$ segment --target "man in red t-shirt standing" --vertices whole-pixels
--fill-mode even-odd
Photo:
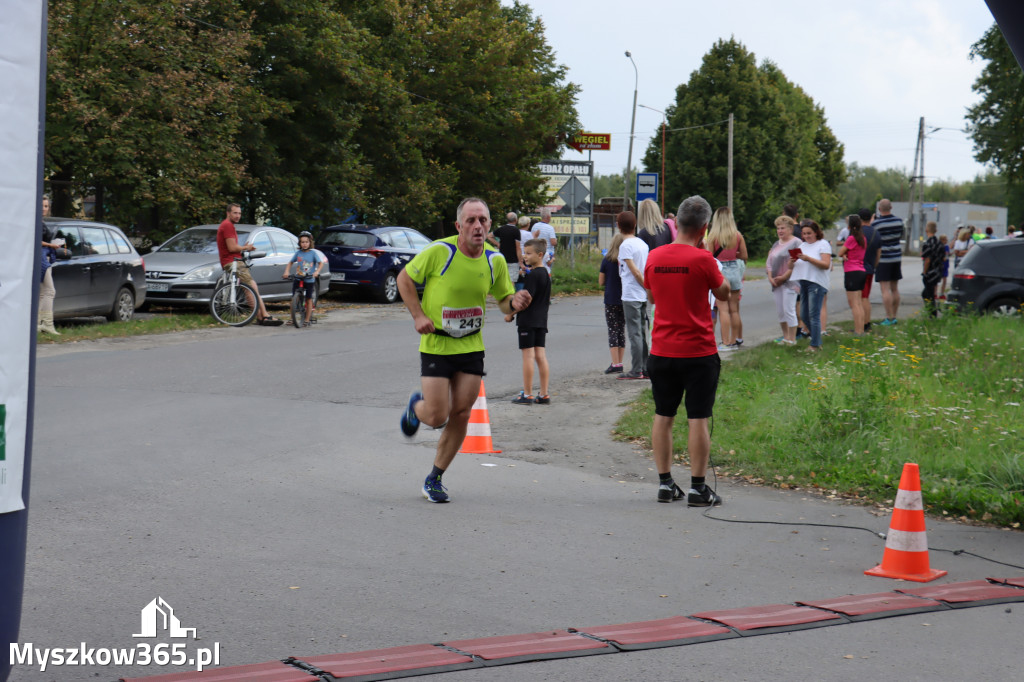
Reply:
[[[655,309],[651,348],[647,368],[651,380],[655,411],[652,434],[654,457],[659,476],[658,502],[671,502],[685,496],[690,507],[719,505],[723,501],[704,481],[710,453],[708,421],[712,414],[721,364],[717,350],[708,292],[724,303],[729,299],[730,287],[713,256],[699,245],[707,231],[712,212],[709,203],[699,195],[682,201],[677,213],[677,236],[675,241],[651,252],[644,268],[644,286]],[[691,486],[687,495],[674,481],[671,474],[673,422],[684,396],[689,428],[688,449],[691,466]]]
[[[236,255],[248,251],[254,251],[256,247],[252,244],[239,245],[235,225],[241,218],[241,212],[240,205],[236,203],[228,204],[225,220],[219,225],[216,239],[220,262],[225,271],[229,268]],[[269,315],[259,293],[257,285],[251,274],[248,266],[243,262],[239,262],[237,266],[237,273],[240,281],[250,286],[256,294],[256,302],[258,306],[257,319],[257,324],[265,326],[279,326],[284,322]]]

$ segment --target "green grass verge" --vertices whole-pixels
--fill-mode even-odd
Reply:
[[[1024,341],[1024,330],[1019,319],[950,316],[939,320],[912,319],[861,338],[844,332],[830,336],[818,356],[771,344],[736,353],[724,364],[715,407],[711,454],[721,473],[776,487],[808,487],[868,502],[892,505],[904,463],[916,462],[920,468],[924,502],[930,513],[1019,528],[1024,519],[1024,409],[1024,356],[1018,351]],[[624,414],[615,431],[624,439],[649,439],[654,404],[648,390]],[[686,420],[677,418],[673,452],[683,453],[686,446]]]
[[[602,293],[603,289],[598,284],[599,269],[602,257],[600,250],[588,245],[578,246],[572,254],[560,244],[556,252],[556,257],[552,270],[552,295],[585,295]]]
[[[185,313],[172,311],[147,319],[134,319],[128,322],[96,322],[93,317],[72,321],[62,321],[56,325],[61,336],[37,333],[37,344],[69,343],[79,341],[168,333],[201,328],[220,326],[210,314],[190,312]]]

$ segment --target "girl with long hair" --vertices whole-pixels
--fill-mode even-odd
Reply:
[[[831,244],[826,240],[820,227],[815,221],[807,219],[801,222],[803,242],[799,248],[801,253],[794,259],[793,279],[798,280],[801,290],[801,317],[810,328],[810,343],[808,350],[813,352],[821,349],[822,340],[821,310],[828,290],[831,261]]]
[[[644,199],[639,205],[637,220],[637,227],[636,236],[642,239],[648,246],[649,250],[653,250],[659,246],[671,243],[672,237],[670,230],[663,218],[656,202],[651,199]]]
[[[625,326],[624,311],[621,298],[622,288],[618,262],[619,248],[623,240],[622,232],[617,232],[611,241],[604,257],[601,262],[599,274],[599,283],[604,289],[604,301],[606,324],[608,331],[608,340],[611,357],[611,365],[605,370],[605,374],[619,373],[623,372],[623,360],[625,348]]]
[[[839,257],[844,259],[844,286],[854,319],[854,334],[864,334],[864,311],[861,299],[867,276],[864,266],[864,258],[866,247],[866,240],[863,234],[861,218],[856,214],[850,214],[847,219],[849,228],[849,235],[838,253]]]
[[[743,329],[739,309],[742,285],[748,254],[744,238],[737,228],[731,210],[727,207],[721,207],[713,215],[709,232],[704,240],[706,248],[721,263],[723,276],[729,281],[731,289],[728,302],[718,305],[722,341],[719,347],[719,352],[735,350],[743,344]]]

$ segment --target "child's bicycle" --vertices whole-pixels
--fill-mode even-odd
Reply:
[[[312,305],[314,313],[317,303],[317,280],[311,283],[307,283],[302,275],[291,275],[290,279],[297,283],[294,287],[293,295],[291,300],[290,309],[291,318],[293,325],[296,329],[302,328],[305,316],[305,304],[307,289],[312,301]],[[310,324],[316,323],[316,319],[315,315],[311,315]]]
[[[265,256],[265,252],[247,252],[235,258],[216,284],[210,303],[211,314],[220,323],[239,327],[247,325],[256,317],[258,310],[257,296],[255,291],[248,285],[240,281],[237,272],[237,264],[240,260],[249,266],[252,258],[259,258]]]

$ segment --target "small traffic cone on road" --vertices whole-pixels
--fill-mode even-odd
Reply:
[[[474,403],[467,428],[467,433],[459,452],[464,453],[491,454],[501,453],[501,450],[494,449],[491,434],[489,416],[487,407],[484,383],[481,379],[479,394]]]
[[[930,568],[918,464],[914,463],[905,463],[886,540],[882,563],[864,573],[868,575],[920,582],[927,582],[946,575],[948,572]]]

